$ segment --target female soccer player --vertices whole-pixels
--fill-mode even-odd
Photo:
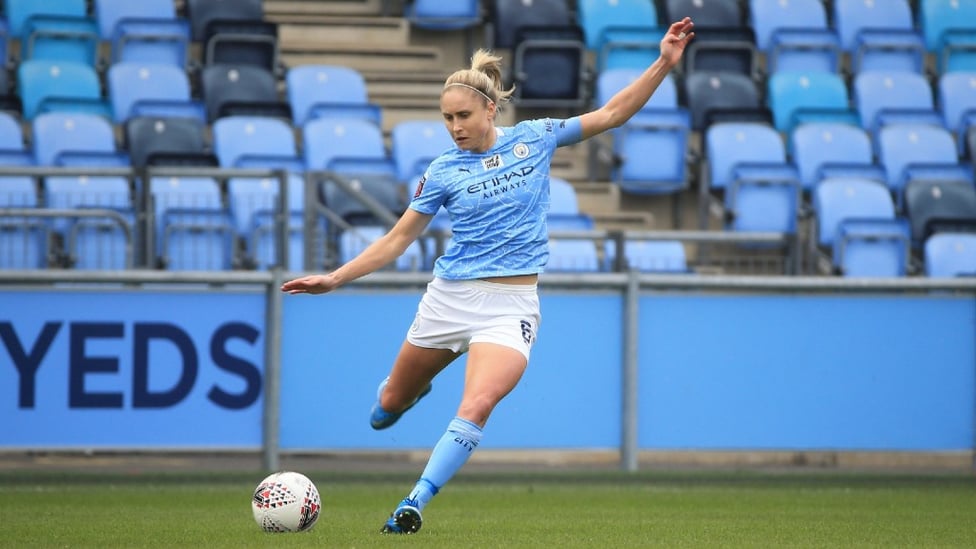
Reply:
[[[549,174],[551,157],[557,147],[576,143],[623,124],[644,105],[671,69],[678,63],[687,43],[694,36],[692,20],[688,17],[671,25],[661,41],[659,58],[637,79],[596,110],[564,120],[545,119],[524,121],[512,127],[495,127],[496,111],[514,91],[502,89],[500,58],[480,49],[473,55],[470,68],[457,71],[447,78],[440,97],[441,114],[456,146],[432,161],[418,184],[409,208],[388,233],[370,245],[360,255],[328,274],[307,276],[283,283],[282,291],[294,294],[328,292],[393,262],[421,235],[436,212],[444,205],[452,221],[453,241],[437,262],[416,316],[387,378],[381,382],[370,420],[373,429],[387,429],[431,389],[431,379],[462,354],[468,354],[463,394],[455,418],[450,421],[413,490],[401,501],[381,530],[385,533],[411,534],[422,528],[421,511],[465,463],[482,438],[482,430],[495,406],[516,386],[526,368],[541,318],[536,284],[548,258],[546,215],[549,204]]]

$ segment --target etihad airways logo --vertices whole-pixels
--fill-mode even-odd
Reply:
[[[534,169],[532,166],[526,166],[519,169],[484,180],[468,186],[466,191],[470,194],[483,193],[483,197],[487,198],[498,195],[519,187],[525,184],[525,177],[532,173]]]

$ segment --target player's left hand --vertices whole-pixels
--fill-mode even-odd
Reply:
[[[673,23],[665,34],[660,43],[660,54],[663,59],[672,66],[677,65],[681,57],[688,42],[694,38],[695,34],[693,30],[694,24],[690,17],[686,17],[680,21]]]

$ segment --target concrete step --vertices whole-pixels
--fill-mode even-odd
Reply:
[[[306,15],[294,20],[281,18],[268,18],[278,23],[279,43],[286,44],[298,43],[307,45],[319,43],[328,45],[337,43],[362,45],[371,44],[400,45],[405,46],[410,43],[410,33],[409,24],[403,18],[323,15]]]
[[[439,70],[441,66],[441,52],[438,48],[380,44],[325,44],[318,42],[295,41],[282,44],[280,48],[280,59],[287,67],[309,64],[334,64],[348,66],[361,72],[391,70],[407,72],[414,71],[432,71]]]
[[[382,14],[384,2],[389,0],[336,0],[322,1],[300,0],[264,0],[263,5],[265,16],[270,20],[281,17],[285,18],[316,15],[368,15],[377,16]]]

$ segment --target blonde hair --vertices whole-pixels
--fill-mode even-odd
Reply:
[[[508,101],[510,97],[514,92],[514,86],[505,91],[502,77],[501,64],[502,58],[493,54],[489,50],[479,49],[472,55],[470,68],[456,71],[447,78],[444,85],[444,91],[450,87],[463,87],[471,89],[484,97],[488,101],[494,102],[497,109],[503,103]]]

